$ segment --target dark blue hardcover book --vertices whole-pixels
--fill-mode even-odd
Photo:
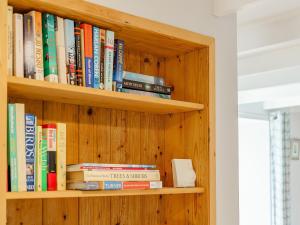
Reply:
[[[34,165],[35,167],[35,126],[36,124],[35,119],[36,121],[35,115],[31,114],[25,114],[25,145],[26,165],[26,177],[27,191],[34,191],[35,189],[35,182],[34,184],[35,179],[34,176],[35,176],[34,172],[35,170]]]
[[[115,40],[114,57],[113,76],[113,90],[116,91],[120,91],[122,87],[123,77],[124,58],[124,41],[119,39],[118,39]]]

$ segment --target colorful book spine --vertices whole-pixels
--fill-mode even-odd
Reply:
[[[82,62],[82,58],[81,41],[82,43],[81,36],[81,31],[80,26],[81,22],[77,21],[75,21],[74,24],[75,43],[76,61],[76,76],[77,84],[78,86],[82,86],[84,85],[83,80],[83,75],[82,66],[83,68]]]
[[[105,54],[105,50],[106,30],[102,29],[100,29],[100,89],[102,89],[103,90],[105,86],[104,84],[105,80],[105,67],[104,62]]]
[[[43,37],[42,26],[42,15],[40,12],[34,11],[32,11],[27,14],[32,17],[33,25],[33,29],[32,31],[33,35],[32,35],[34,46],[34,59],[35,75],[35,79],[40,80],[44,80],[44,73],[43,54],[43,40],[42,35]]]
[[[104,73],[105,73],[104,78],[104,82],[105,90],[112,90],[112,83],[113,69],[114,51],[114,32],[109,30],[106,31],[105,51],[104,64],[105,68]]]
[[[120,90],[122,88],[123,76],[124,58],[124,41],[119,39],[116,39],[115,42],[114,52],[113,77],[113,90],[116,91]]]
[[[75,44],[74,25],[74,21],[69,19],[65,19],[64,21],[65,37],[65,43],[66,57],[67,73],[68,83],[72,85],[77,85],[76,76],[76,58],[75,53],[76,55],[75,48]]]
[[[64,19],[60,17],[56,16],[55,19],[55,27],[56,45],[57,57],[58,75],[58,79],[59,83],[67,84],[67,80],[66,61],[65,39],[64,28]]]
[[[15,76],[20,77],[24,77],[24,56],[23,37],[23,16],[22,14],[14,13],[13,18],[13,42],[14,46],[13,55],[13,72]]]
[[[93,87],[94,85],[93,83],[94,81],[93,57],[93,40],[92,25],[88,24],[81,24],[81,27],[84,31],[84,46],[85,64],[85,81],[86,87]]]
[[[14,192],[18,192],[18,170],[17,151],[17,139],[16,122],[17,124],[16,117],[16,112],[15,105],[13,104],[9,104],[8,107],[8,162],[10,177],[10,191]]]
[[[24,28],[23,26],[24,34],[24,76],[27,78],[32,79],[36,79],[35,68],[34,46],[33,31],[33,19],[31,15],[27,14],[25,14],[24,17]]]
[[[80,31],[81,39],[81,54],[82,70],[82,76],[83,84],[84,88],[86,85],[86,81],[85,83],[86,78],[85,73],[85,56],[84,41],[84,31],[81,27]]]
[[[141,82],[124,79],[123,80],[123,86],[124,88],[138,90],[151,92],[165,94],[170,95],[173,90],[173,88],[169,86],[164,86],[160,85],[152,84]]]
[[[135,81],[147,83],[152,84],[162,85],[162,87],[165,83],[163,78],[162,77],[154,76],[147,75],[141,74],[125,71],[123,73],[123,79],[125,79]]]
[[[72,164],[67,166],[67,170],[68,172],[75,171],[96,169],[109,168],[119,168],[136,169],[134,168],[140,169],[138,168],[147,169],[155,169],[156,167],[156,165],[140,164],[114,164],[96,163],[84,163],[80,164]]]
[[[34,169],[35,158],[35,116],[31,114],[25,114],[25,141],[26,161],[26,175],[27,191],[34,191],[35,189],[35,182],[34,184],[35,178],[34,179],[35,173],[34,175],[35,167]]]
[[[62,190],[66,190],[66,124],[62,123],[58,123],[56,124],[57,134],[57,180],[57,190],[62,191]]]
[[[38,191],[42,191],[42,126],[36,126],[36,144],[35,161],[35,190]]]
[[[44,13],[43,15],[42,13],[43,34],[44,58],[44,76],[46,81],[58,83],[58,79],[57,58],[56,46],[55,29],[55,20],[53,15],[52,14]]]
[[[97,89],[101,88],[100,87],[100,43],[101,45],[100,38],[100,29],[97,27],[93,26],[93,58],[94,64],[93,69],[94,67],[94,78],[93,87]]]
[[[48,153],[47,151],[48,147],[47,136],[42,135],[42,142],[41,159],[42,160],[41,175],[42,191],[47,191],[48,187],[47,179],[48,171]]]
[[[122,88],[120,92],[133,94],[145,96],[157,97],[165,99],[171,99],[171,95],[164,94],[151,92],[136,90],[132,89]]]
[[[7,63],[8,69],[8,75],[11,76],[13,75],[13,47],[14,49],[13,42],[13,8],[12,6],[8,6],[7,9],[8,9],[7,14],[7,22],[8,40],[8,59]]]

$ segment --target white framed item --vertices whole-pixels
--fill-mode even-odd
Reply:
[[[172,165],[173,179],[173,183],[174,187],[195,187],[196,175],[196,174],[193,168],[192,161],[191,159],[172,159]]]

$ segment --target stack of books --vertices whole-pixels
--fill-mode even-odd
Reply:
[[[8,185],[7,189],[12,192],[33,191],[45,191],[66,190],[66,124],[62,123],[55,123],[39,125],[37,123],[37,118],[34,114],[25,113],[25,107],[23,103],[8,104]]]
[[[114,164],[84,163],[82,164],[75,164],[67,166],[67,189],[76,190],[114,190],[137,189],[155,189],[162,188],[162,181],[160,181],[160,174],[159,170],[157,170],[155,165],[124,164]]]

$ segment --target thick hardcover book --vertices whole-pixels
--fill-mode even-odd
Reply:
[[[66,62],[65,43],[64,24],[64,19],[60,17],[56,16],[55,19],[55,29],[56,43],[57,59],[58,73],[58,77],[59,83],[67,84],[67,79]]]
[[[113,69],[114,51],[114,32],[109,30],[107,30],[106,33],[105,47],[104,67],[105,65],[104,74],[104,82],[105,90],[112,90],[112,83]]]
[[[115,40],[114,53],[114,57],[113,76],[113,90],[116,91],[121,89],[122,88],[123,76],[124,58],[124,41],[119,39],[117,39]]]
[[[46,13],[44,13],[43,15],[42,13],[43,34],[43,39],[44,53],[43,51],[44,59],[44,74],[45,80],[52,82],[58,83],[58,79],[57,58],[56,46],[55,29],[55,19],[54,15]]]
[[[64,123],[58,123],[56,124],[57,134],[57,180],[57,190],[61,191],[62,190],[66,190],[66,124]]]
[[[36,144],[35,161],[35,190],[38,191],[42,191],[42,127],[40,126],[36,126]]]
[[[151,84],[142,82],[135,81],[124,79],[123,80],[123,86],[124,88],[138,90],[151,92],[165,94],[170,95],[173,90],[173,87],[168,86],[164,86],[155,84]]]
[[[97,89],[101,88],[100,87],[100,42],[100,29],[97,27],[93,26],[93,55],[94,67],[94,78],[93,87]]]
[[[156,167],[156,165],[138,164],[113,164],[95,163],[83,163],[81,164],[72,164],[67,166],[67,171],[69,172],[73,171],[90,170],[95,170],[105,168],[123,168],[132,169],[136,168],[149,169],[155,169]]]
[[[34,166],[35,162],[35,115],[31,114],[25,114],[25,141],[26,161],[26,175],[27,187],[27,191],[34,191],[35,189],[35,182],[34,184],[35,179],[34,176],[35,176],[34,172],[35,170]]]
[[[129,170],[125,171],[115,170],[93,170],[91,171],[90,171],[67,172],[67,180],[71,182],[75,182],[82,181],[86,182],[91,181],[155,181],[160,180],[160,175],[159,170]]]
[[[8,75],[11,76],[13,75],[13,47],[14,49],[13,42],[13,8],[12,6],[8,6],[7,9],[8,9],[7,14],[7,22],[8,40],[8,59],[7,63],[8,69]]]
[[[42,191],[47,191],[48,184],[47,183],[48,165],[48,155],[47,151],[48,147],[47,136],[42,135],[42,141],[41,158],[42,162],[41,173]]]
[[[162,77],[154,76],[147,75],[141,74],[125,71],[123,73],[123,79],[125,79],[135,81],[147,83],[151,84],[164,85],[164,79]]]
[[[85,57],[84,42],[84,31],[81,27],[80,29],[81,41],[81,55],[82,69],[82,73],[83,85],[84,87],[86,86],[85,79],[86,81],[85,72]]]
[[[74,25],[74,21],[69,19],[65,19],[64,21],[65,37],[65,41],[66,59],[67,73],[68,83],[72,85],[77,85],[76,76],[76,61],[75,42]]]
[[[80,26],[81,22],[77,21],[75,21],[74,24],[75,43],[76,61],[76,74],[77,84],[78,86],[82,86],[84,85],[83,80],[83,73],[82,69],[83,65],[82,62],[82,58],[81,41],[82,43],[81,36],[81,30]]]
[[[121,92],[126,93],[134,94],[138,95],[147,96],[157,97],[165,99],[171,99],[171,95],[162,94],[158,93],[143,91],[131,89],[122,88],[121,91]]]
[[[35,68],[34,46],[34,41],[33,36],[34,38],[33,27],[33,19],[31,15],[25,14],[24,17],[24,28],[23,26],[24,34],[24,75],[26,78],[35,79],[36,79]]]
[[[93,38],[92,25],[83,23],[85,24],[81,24],[81,28],[83,29],[84,33],[84,46],[85,64],[85,81],[86,87],[93,87],[94,83],[94,79],[93,74],[94,74],[93,63]]]
[[[33,28],[32,32],[33,32],[32,38],[33,36],[34,50],[34,61],[35,61],[34,65],[35,69],[35,76],[37,80],[44,80],[44,74],[43,55],[43,45],[42,34],[43,36],[42,29],[42,15],[40,12],[34,11],[32,11],[28,13],[32,18],[33,24]]]
[[[104,89],[105,75],[105,67],[104,63],[105,53],[105,48],[106,34],[106,30],[102,29],[100,29],[100,89]]]
[[[13,57],[13,72],[15,76],[20,77],[24,77],[24,64],[23,37],[23,16],[22,14],[14,13],[13,16],[13,42],[14,46]]]

